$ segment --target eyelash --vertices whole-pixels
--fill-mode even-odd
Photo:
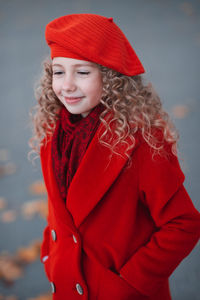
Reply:
[[[53,75],[60,75],[64,72],[60,71],[56,71],[58,72],[53,72]]]
[[[87,75],[91,73],[90,72],[86,72],[82,71],[83,72],[80,71],[76,73],[83,75]]]
[[[80,71],[76,73],[79,73],[77,74],[84,75],[88,75],[91,73],[89,72],[85,72],[81,71],[83,72]],[[65,72],[59,71],[55,72],[54,71],[53,75],[60,75],[64,73]]]

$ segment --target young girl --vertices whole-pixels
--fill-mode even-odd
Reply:
[[[41,251],[41,258],[52,289],[53,299],[58,300],[70,299],[112,300],[167,300],[171,299],[168,282],[168,278],[184,257],[188,255],[197,242],[200,234],[200,215],[193,205],[183,185],[184,177],[179,165],[176,154],[177,132],[170,122],[167,113],[163,111],[160,100],[149,84],[145,85],[142,75],[144,69],[138,57],[123,33],[111,18],[90,14],[74,14],[61,17],[50,22],[46,28],[46,39],[51,51],[51,59],[44,62],[44,74],[37,95],[38,104],[34,120],[35,128],[34,149],[40,148],[42,170],[48,194],[48,224],[44,232],[44,238]]]

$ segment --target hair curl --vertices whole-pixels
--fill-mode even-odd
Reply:
[[[172,145],[172,151],[176,156],[176,146],[178,138],[178,133],[175,127],[171,121],[167,112],[163,110],[160,98],[153,88],[151,83],[145,85],[142,75],[126,76],[118,72],[103,66],[98,65],[102,73],[103,87],[103,92],[100,102],[106,107],[100,115],[100,120],[104,126],[104,131],[99,137],[99,142],[111,150],[111,155],[115,153],[119,154],[117,150],[120,145],[125,145],[124,155],[129,157],[128,151],[134,147],[135,143],[135,136],[136,132],[140,131],[144,139],[156,153],[164,152],[164,141]],[[59,112],[62,105],[52,89],[52,61],[48,58],[43,61],[43,74],[35,89],[35,96],[38,102],[31,112],[31,116],[33,124],[33,137],[30,139],[29,144],[32,150],[29,154],[33,152],[39,153],[40,147],[47,141],[46,137],[52,135],[54,131],[57,119],[59,118]],[[156,130],[162,132],[162,138],[158,139],[155,133]],[[107,119],[106,116],[113,116]]]

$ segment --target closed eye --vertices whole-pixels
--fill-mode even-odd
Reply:
[[[61,71],[56,71],[52,73],[54,74],[52,75],[60,75],[64,73]]]
[[[91,73],[90,72],[86,72],[80,71],[76,73],[83,75],[87,75]]]

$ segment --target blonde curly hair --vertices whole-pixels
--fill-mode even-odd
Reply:
[[[145,84],[142,75],[126,76],[118,72],[98,64],[102,74],[103,86],[103,92],[100,102],[106,107],[100,115],[100,120],[103,125],[104,131],[99,137],[99,142],[111,150],[111,155],[115,153],[119,154],[117,150],[120,145],[125,145],[124,155],[129,157],[128,151],[133,148],[135,144],[135,136],[136,132],[140,132],[143,138],[150,146],[154,150],[154,154],[164,152],[165,141],[172,146],[172,151],[176,156],[176,148],[178,137],[178,133],[167,112],[163,110],[160,98],[153,88],[151,83]],[[47,141],[47,137],[53,134],[62,104],[55,94],[52,88],[52,61],[48,56],[43,63],[43,74],[35,89],[35,96],[38,102],[36,106],[31,111],[31,116],[33,124],[33,137],[30,139],[29,144],[32,150],[29,154],[33,152],[39,153],[40,147]],[[162,133],[161,139],[155,134],[156,130]],[[105,116],[113,116],[108,118]]]

